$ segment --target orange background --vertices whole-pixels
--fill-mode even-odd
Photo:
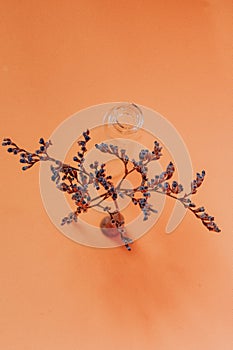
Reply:
[[[131,101],[153,108],[169,119],[182,135],[188,147],[195,170],[207,169],[206,181],[196,197],[196,202],[204,204],[222,229],[222,235],[211,234],[189,213],[172,235],[165,235],[165,229],[170,207],[166,207],[154,230],[135,242],[131,254],[122,247],[114,249],[95,249],[76,244],[59,233],[46,215],[40,196],[38,180],[38,167],[22,174],[17,161],[1,148],[1,183],[0,306],[0,348],[6,350],[73,350],[106,349],[161,350],[232,349],[232,269],[231,188],[232,162],[230,158],[231,135],[230,122],[232,115],[232,66],[231,61],[232,9],[230,0],[148,1],[82,1],[15,1],[1,1],[0,8],[0,97],[1,137],[10,137],[29,149],[35,149],[37,139],[42,136],[48,137],[57,125],[70,115],[81,109],[95,104],[112,101]]]

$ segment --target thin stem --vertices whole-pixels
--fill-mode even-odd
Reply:
[[[180,198],[168,193],[165,193],[161,191],[156,190],[155,192],[158,193],[166,195],[169,197],[173,198],[177,200],[184,205],[184,207],[190,210],[191,211],[197,216],[193,209],[183,201],[184,199],[184,197],[182,197]],[[185,197],[186,197],[191,194],[190,192],[190,194],[186,194]]]
[[[125,174],[121,180],[120,181],[117,187],[116,186],[116,191],[119,191],[120,189],[120,187],[125,178],[131,173],[135,170],[136,170],[136,168],[132,168],[129,172],[128,170],[126,174],[125,172]]]
[[[117,211],[119,212],[119,207],[117,201],[118,200],[113,200]]]
[[[102,199],[97,203],[90,206],[87,207],[90,208],[91,208],[101,205],[99,204],[106,200],[107,197],[105,197]]]
[[[95,197],[96,198],[91,199],[90,203],[91,202],[92,202],[100,198],[106,196],[106,198],[108,198],[106,195],[109,193],[107,192],[105,193],[104,193],[100,195]]]

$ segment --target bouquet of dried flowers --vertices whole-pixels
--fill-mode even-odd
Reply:
[[[51,161],[51,180],[55,182],[57,188],[62,191],[70,195],[75,205],[74,211],[70,213],[62,219],[61,225],[77,222],[79,215],[86,212],[91,208],[98,207],[108,214],[109,219],[107,227],[113,228],[120,236],[126,248],[130,251],[132,240],[127,236],[124,224],[124,218],[119,209],[118,202],[118,196],[123,197],[128,196],[133,204],[138,206],[143,213],[143,220],[147,220],[150,215],[157,212],[150,202],[150,197],[152,192],[160,193],[179,201],[182,205],[193,213],[209,231],[221,232],[214,221],[214,217],[206,213],[204,206],[198,207],[191,201],[190,196],[196,193],[203,181],[205,176],[205,171],[196,174],[196,178],[191,183],[190,192],[182,195],[178,196],[183,190],[183,186],[176,181],[168,182],[172,177],[175,170],[174,164],[170,162],[165,171],[151,179],[148,178],[148,166],[150,162],[159,160],[162,155],[160,143],[155,141],[152,150],[142,149],[139,154],[137,160],[129,158],[125,149],[118,149],[118,146],[106,143],[96,144],[95,147],[101,152],[110,154],[118,158],[124,164],[124,173],[117,185],[114,183],[111,175],[106,173],[106,165],[97,161],[89,165],[88,170],[85,161],[85,155],[87,151],[87,143],[91,139],[89,129],[82,133],[82,138],[78,143],[79,149],[76,156],[72,157],[75,165],[69,165],[51,157],[48,152],[48,149],[52,144],[50,140],[46,142],[42,137],[39,141],[40,147],[34,152],[30,152],[20,147],[9,138],[4,138],[2,145],[8,146],[8,152],[20,156],[19,162],[23,164],[22,170],[28,170],[38,162],[47,161]],[[140,174],[140,183],[133,189],[122,188],[123,181],[131,172],[136,172]],[[93,198],[88,192],[91,185],[98,191],[102,189],[101,194]],[[105,202],[107,198],[111,198],[115,206],[114,212]]]

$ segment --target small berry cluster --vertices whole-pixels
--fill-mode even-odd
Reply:
[[[172,193],[177,194],[183,191],[183,187],[182,185],[177,183],[177,181],[173,181],[171,185],[167,182],[166,182],[163,184],[161,183],[157,186],[162,189],[162,191],[166,194],[170,194]]]
[[[195,216],[199,219],[200,219],[204,226],[208,228],[209,231],[220,232],[221,232],[220,228],[218,227],[214,221],[214,217],[209,215],[205,212],[205,208],[203,206],[201,207],[196,208],[196,204],[192,202],[190,198],[188,197],[192,194],[194,194],[197,192],[197,188],[200,187],[203,182],[205,175],[205,171],[203,170],[201,174],[199,173],[196,174],[196,179],[194,179],[191,183],[191,189],[190,193],[184,195],[183,197],[179,198],[179,199],[183,205],[191,211],[192,211]]]
[[[62,219],[61,225],[68,224],[69,224],[74,221],[75,222],[77,222],[77,216],[75,212],[71,212],[71,213],[67,215],[67,216]]]
[[[134,205],[136,205],[138,204],[140,208],[141,209],[144,216],[143,219],[144,221],[148,220],[148,218],[151,214],[151,212],[156,213],[158,212],[156,210],[152,208],[152,205],[148,203],[147,199],[150,195],[150,193],[149,192],[145,192],[144,195],[147,197],[145,198],[134,198],[133,196],[132,201]]]
[[[221,231],[214,221],[214,217],[207,214],[205,211],[204,207],[198,207],[200,208],[192,209],[192,210],[197,218],[198,218],[202,221],[203,225],[207,227],[210,231],[220,232]]]
[[[196,173],[196,179],[193,180],[191,184],[191,193],[194,194],[197,192],[197,188],[201,185],[204,179],[205,175],[205,171],[203,169],[201,175],[200,173]]]
[[[27,164],[22,167],[23,172],[24,171],[30,168],[36,163],[40,161],[52,160],[52,158],[48,157],[47,150],[50,145],[52,145],[51,141],[45,142],[43,138],[40,138],[39,142],[40,146],[41,147],[34,152],[31,153],[17,146],[12,140],[8,138],[4,138],[3,143],[2,141],[2,146],[12,146],[7,149],[8,152],[13,154],[14,155],[20,155],[20,163]]]
[[[124,221],[123,216],[118,212],[120,211],[115,211],[113,212],[109,212],[109,213],[111,220],[112,225],[116,227],[120,235],[122,241],[125,245],[126,249],[129,251],[131,251],[131,246],[129,245],[133,243],[132,239],[126,236],[126,231],[124,225],[125,224]]]
[[[77,156],[74,156],[73,159],[75,162],[79,163],[78,166],[80,166],[85,160],[84,155],[87,151],[86,145],[89,140],[91,139],[89,135],[90,134],[89,130],[86,131],[82,133],[84,134],[82,134],[84,138],[83,140],[77,142],[81,149],[77,152]]]

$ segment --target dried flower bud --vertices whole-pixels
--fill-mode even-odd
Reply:
[[[172,177],[175,170],[174,166],[172,162],[170,162],[169,165],[168,165],[166,170],[167,176],[166,180],[170,179]]]

